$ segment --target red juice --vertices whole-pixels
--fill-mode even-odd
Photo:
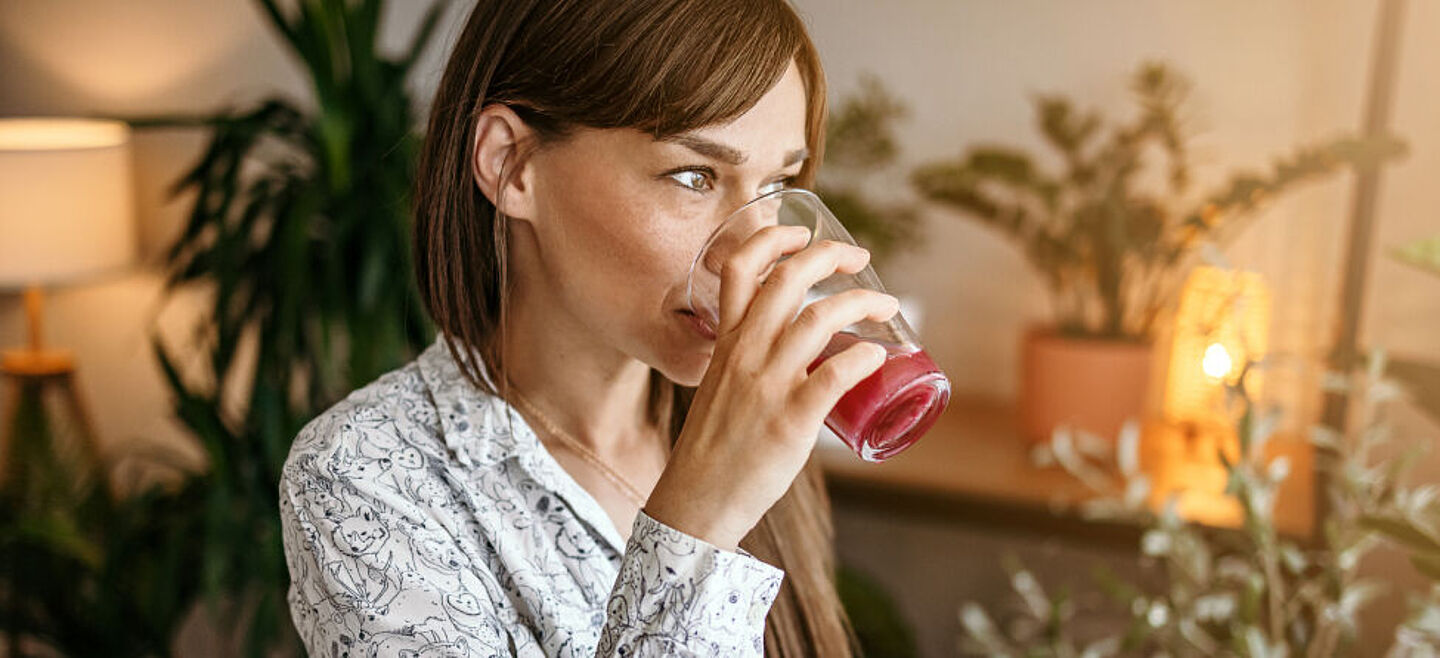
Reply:
[[[826,418],[826,425],[866,461],[880,462],[905,450],[931,428],[948,403],[950,392],[949,381],[924,350],[917,347],[875,341],[887,350],[885,362],[877,371],[856,385],[842,397]],[[842,351],[862,338],[843,332],[835,335],[827,346],[808,368],[811,372],[826,359]]]

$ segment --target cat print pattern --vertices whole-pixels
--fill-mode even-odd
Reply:
[[[418,358],[354,392],[307,424],[296,437],[284,466],[279,493],[285,555],[292,579],[287,598],[297,630],[311,656],[487,657],[492,656],[762,656],[765,618],[778,592],[784,573],[744,552],[726,552],[639,513],[624,543],[603,510],[551,457],[521,416],[503,400],[483,393],[463,377],[443,338],[438,338]]]

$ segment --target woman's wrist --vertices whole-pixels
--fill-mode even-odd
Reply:
[[[670,496],[658,482],[656,488],[642,509],[645,514],[664,525],[701,540],[722,550],[733,552],[737,549],[740,541],[749,531],[750,527],[736,519],[728,519],[732,511],[721,508],[713,509],[690,496]]]

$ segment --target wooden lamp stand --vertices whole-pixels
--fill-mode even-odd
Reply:
[[[43,394],[51,386],[57,387],[78,423],[81,434],[81,448],[92,464],[99,464],[100,453],[88,412],[76,384],[74,359],[69,351],[45,349],[42,340],[42,316],[43,294],[39,286],[28,286],[24,294],[29,340],[27,347],[0,351],[0,371],[11,393],[9,404],[0,429],[0,478],[8,471],[8,464],[2,463],[9,457],[15,415],[25,387],[38,386]]]

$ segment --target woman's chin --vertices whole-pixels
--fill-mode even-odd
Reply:
[[[708,368],[711,358],[711,348],[700,351],[690,351],[668,360],[664,367],[657,368],[666,378],[675,383],[687,387],[697,387]]]
[[[671,321],[667,328],[663,345],[654,345],[652,349],[659,350],[651,353],[656,359],[650,363],[672,382],[688,387],[697,387],[709,367],[715,346],[713,331],[696,320],[692,314],[678,312],[671,314]]]

